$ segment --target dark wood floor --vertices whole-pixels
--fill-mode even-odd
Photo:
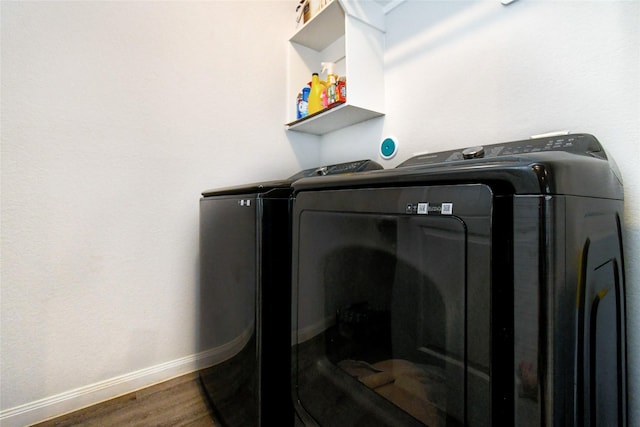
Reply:
[[[33,425],[39,427],[68,426],[188,426],[192,427],[219,426],[212,414],[212,410],[208,403],[205,392],[200,383],[198,373],[193,373],[187,375],[98,404],[57,418]]]

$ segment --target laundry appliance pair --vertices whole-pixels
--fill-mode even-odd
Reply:
[[[266,326],[274,318],[273,329],[258,330],[258,355],[273,352],[280,365],[271,378],[262,377],[262,412],[281,407],[279,425],[322,426],[627,426],[625,286],[623,251],[623,187],[618,170],[597,139],[587,133],[516,141],[415,156],[393,169],[381,169],[346,175],[318,176],[296,179],[282,197],[290,209],[290,222],[281,229],[289,233],[289,275],[283,274],[284,285],[270,307],[266,301],[252,305],[246,295],[245,302],[259,312]],[[221,310],[208,326],[213,331],[233,314]],[[251,335],[239,328],[224,341],[240,337],[250,343]],[[225,372],[239,377],[244,368]],[[203,286],[219,286],[205,280]]]

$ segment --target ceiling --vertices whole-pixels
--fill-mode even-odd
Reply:
[[[387,13],[394,8],[405,1],[406,0],[375,0],[376,2],[377,3],[381,5],[383,10],[385,14]]]

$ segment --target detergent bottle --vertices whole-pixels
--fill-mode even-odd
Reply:
[[[343,76],[339,77],[336,90],[337,101],[340,102],[346,102],[346,78],[347,77]]]
[[[297,119],[305,118],[308,114],[308,103],[310,91],[310,83],[303,87],[300,93],[298,93],[296,109],[297,111]]]
[[[327,102],[328,107],[338,101],[337,90],[338,76],[334,72],[335,66],[336,64],[332,62],[322,62],[321,65],[323,74],[326,70],[327,74],[326,84]]]
[[[312,76],[311,88],[308,101],[308,114],[310,115],[322,110],[323,109],[322,98],[322,93],[326,86],[325,82],[319,79],[318,73],[313,73]]]

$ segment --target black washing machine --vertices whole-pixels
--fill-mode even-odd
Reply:
[[[290,398],[290,360],[291,338],[290,289],[290,200],[292,182],[303,177],[353,173],[383,168],[369,159],[304,170],[287,179],[204,191],[200,203],[200,311],[198,325],[199,346],[213,366],[201,370],[200,375],[218,422],[225,426],[283,425],[294,418]]]
[[[293,401],[302,424],[325,426],[627,426],[625,295],[622,236],[623,188],[619,173],[598,141],[592,135],[578,134],[518,141],[416,156],[394,168],[355,176],[297,180],[293,185],[292,288],[294,343]]]

